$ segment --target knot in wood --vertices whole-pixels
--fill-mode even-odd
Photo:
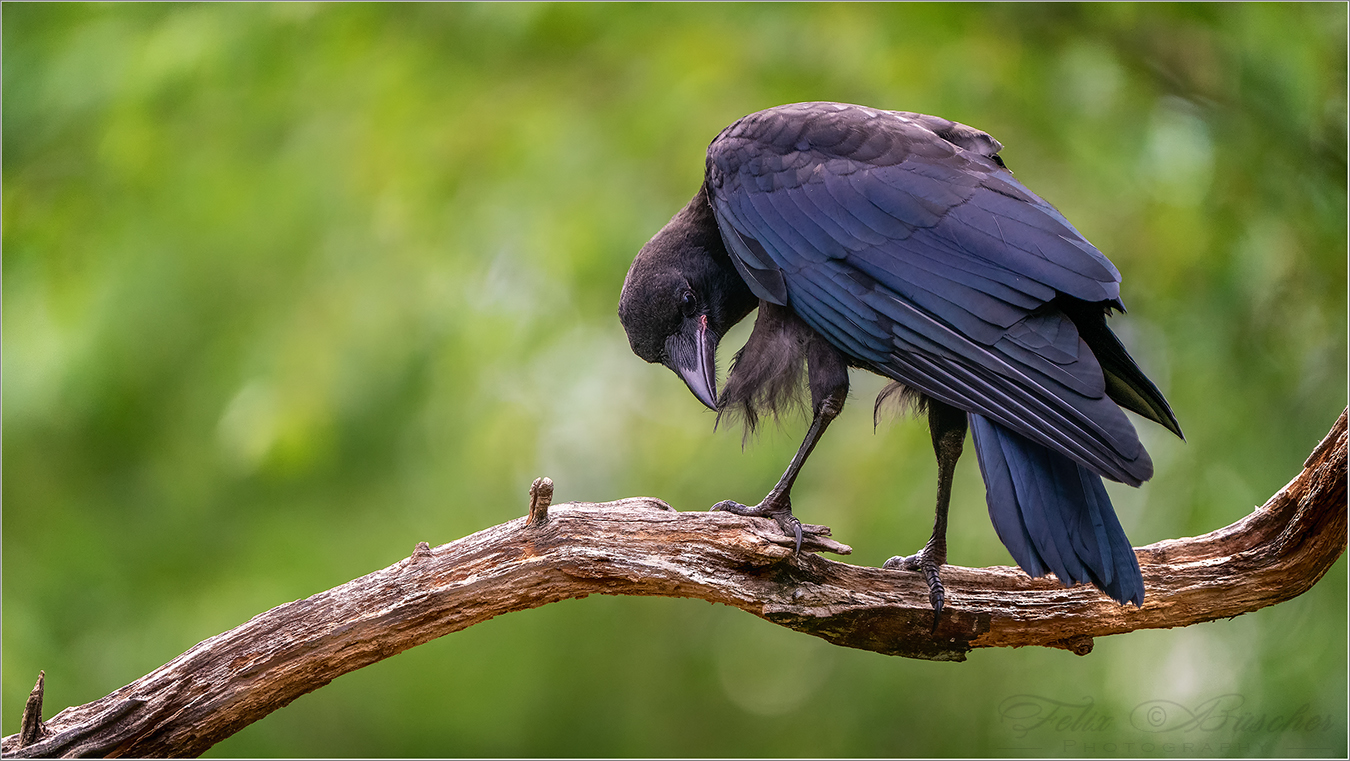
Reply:
[[[1094,637],[1084,634],[1082,635],[1076,635],[1051,643],[1053,647],[1065,649],[1079,656],[1084,656],[1092,652],[1094,645]]]

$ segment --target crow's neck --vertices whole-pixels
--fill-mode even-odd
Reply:
[[[687,252],[702,252],[701,256],[681,257],[686,263],[694,261],[697,271],[689,273],[691,282],[696,282],[701,289],[708,305],[710,326],[720,336],[745,317],[758,306],[758,300],[737,272],[723,241],[704,185],[699,190],[687,206],[672,219],[667,228],[680,239],[680,247]]]

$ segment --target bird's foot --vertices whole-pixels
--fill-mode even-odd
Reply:
[[[930,543],[919,552],[910,556],[896,556],[889,559],[882,566],[889,569],[922,571],[929,589],[930,602],[934,610],[933,631],[937,629],[945,600],[945,590],[939,576],[939,568],[946,563],[945,547],[939,548]]]
[[[718,503],[712,507],[710,511],[722,511],[740,515],[773,518],[786,535],[795,537],[794,553],[800,553],[803,535],[803,525],[791,512],[790,504],[785,500],[778,502],[772,502],[767,498],[756,506],[747,506],[731,500],[726,500]]]

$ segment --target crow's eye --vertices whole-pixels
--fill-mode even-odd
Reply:
[[[696,311],[696,299],[692,291],[686,290],[680,294],[680,305],[682,313],[686,317],[692,317]]]

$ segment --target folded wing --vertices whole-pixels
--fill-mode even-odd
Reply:
[[[706,184],[722,236],[741,275],[761,299],[789,306],[857,363],[940,400],[995,421],[1114,480],[1136,485],[1152,476],[1152,465],[1125,413],[1107,396],[1103,370],[1074,323],[1054,302],[1059,295],[1119,309],[1119,272],[1061,214],[1014,179],[997,158],[998,143],[977,130],[933,117],[839,105],[805,104],[753,114],[727,128],[709,147]]]

